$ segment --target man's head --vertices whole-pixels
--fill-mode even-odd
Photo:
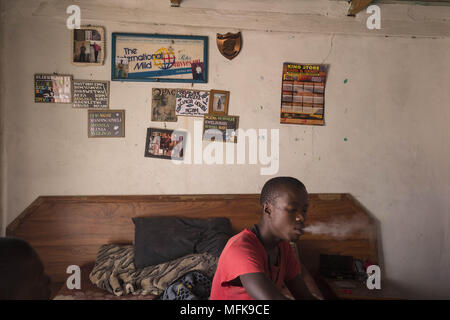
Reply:
[[[44,269],[41,261],[38,255],[32,247],[24,240],[12,238],[0,238],[0,300],[11,299],[49,299],[51,294],[50,287],[50,278],[44,273]]]
[[[266,182],[261,192],[260,201],[263,212],[262,218],[269,228],[272,234],[277,237],[284,240],[295,241],[303,232],[304,225],[303,223],[306,218],[306,214],[308,207],[308,195],[305,187],[303,183],[296,179],[291,177],[276,177]]]

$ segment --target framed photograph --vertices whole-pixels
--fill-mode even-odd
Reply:
[[[211,141],[230,142],[237,143],[237,133],[239,118],[238,116],[218,115],[213,115],[209,114],[204,116],[203,137],[203,141]]]
[[[209,112],[210,114],[221,115],[227,115],[228,113],[228,107],[230,91],[212,90],[210,92],[209,108]]]
[[[41,74],[35,74],[34,78],[35,92],[35,102],[44,103],[72,103],[72,99],[73,79],[72,75]]]
[[[83,26],[78,29],[73,29],[72,34],[72,55],[71,60],[73,64],[84,66],[103,65],[105,57],[105,32],[103,27],[91,26]]]
[[[159,88],[153,88],[152,91],[151,121],[168,122],[177,122],[177,116],[175,112],[176,103],[176,99],[177,89]]]
[[[179,89],[178,88],[176,99],[176,114],[182,116],[202,116],[208,113],[210,95],[210,91],[180,89]]]
[[[88,110],[88,138],[110,138],[125,137],[125,110]]]
[[[147,128],[147,134],[145,148],[145,157],[150,157],[166,159],[180,160],[184,159],[185,150],[187,135],[186,131],[164,129],[152,128]]]
[[[112,33],[112,40],[111,79],[115,81],[143,81],[166,82],[203,83],[207,83],[207,73],[208,67],[207,62],[208,36],[196,36],[174,35],[116,33]]]

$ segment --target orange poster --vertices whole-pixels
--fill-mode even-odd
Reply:
[[[280,123],[285,124],[324,125],[325,85],[327,73],[327,66],[323,65],[283,63],[281,103],[280,118]]]

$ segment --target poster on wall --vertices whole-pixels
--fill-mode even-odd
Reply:
[[[194,36],[172,35],[147,34],[112,33],[112,58],[111,79],[117,81],[147,81],[170,82],[207,83],[207,58],[208,36]]]
[[[328,65],[323,65],[309,64],[283,63],[281,104],[280,123],[285,124],[324,125],[325,87]]]
[[[211,141],[232,142],[237,143],[237,133],[239,118],[238,116],[220,115],[204,115],[203,136],[203,141]]]
[[[152,91],[151,121],[164,122],[177,122],[177,116],[175,112],[176,104],[176,97],[177,89],[159,88],[153,88]]]
[[[109,109],[109,81],[87,80],[73,80],[73,107],[76,108],[104,109]]]
[[[125,110],[110,110],[106,111],[94,110],[88,110],[88,138],[115,137],[125,137]]]
[[[72,103],[72,87],[73,77],[70,75],[42,74],[35,74],[34,78],[35,86],[35,102],[50,103]]]
[[[105,56],[105,32],[103,27],[83,26],[78,29],[73,29],[72,36],[72,55],[71,60],[73,64],[77,65],[86,66],[103,65]]]
[[[209,108],[209,104],[210,92],[208,91],[196,90],[192,90],[178,89],[176,99],[176,114],[182,116],[202,116],[208,113]]]
[[[187,131],[152,128],[148,128],[147,131],[145,153],[145,157],[150,157],[166,159],[180,160],[184,159],[186,141],[187,135]]]

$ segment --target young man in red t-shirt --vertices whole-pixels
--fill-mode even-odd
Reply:
[[[290,177],[277,177],[266,182],[261,193],[260,203],[262,207],[262,215],[259,222],[251,228],[244,230],[230,239],[224,249],[219,259],[217,270],[213,279],[210,300],[288,299],[281,291],[284,283],[295,299],[311,298],[324,299],[311,276],[305,268],[299,264],[288,241],[296,241],[303,232],[305,218],[308,207],[308,196],[305,186],[297,179]]]

